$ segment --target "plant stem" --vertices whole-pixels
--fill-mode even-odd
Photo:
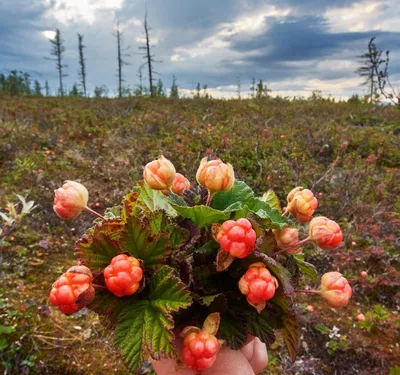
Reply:
[[[291,250],[297,248],[299,246],[303,245],[303,244],[308,242],[312,239],[309,237],[307,237],[307,238],[300,241],[294,245],[283,249],[279,251],[274,253],[273,255],[277,255]]]
[[[209,189],[208,191],[208,195],[207,200],[205,205],[208,206],[210,206],[213,195]]]
[[[92,283],[93,288],[100,290],[106,290],[109,289],[105,286],[97,284]]]
[[[106,218],[97,212],[93,210],[87,206],[84,208],[89,212],[98,217],[104,220],[106,219]]]
[[[316,294],[320,294],[321,292],[317,290],[294,290],[295,293],[301,293]]]

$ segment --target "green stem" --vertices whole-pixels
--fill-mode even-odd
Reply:
[[[213,194],[209,189],[208,191],[208,195],[207,200],[205,205],[208,206],[210,206],[214,192]]]

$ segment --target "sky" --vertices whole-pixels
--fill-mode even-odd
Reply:
[[[359,64],[356,57],[365,51],[371,37],[375,36],[378,49],[390,50],[390,77],[394,86],[400,88],[400,0],[279,0],[24,0],[0,0],[0,71],[6,73],[13,69],[24,71],[43,83],[47,80],[54,93],[58,88],[58,77],[54,62],[45,58],[50,56],[50,39],[58,27],[65,42],[64,62],[66,66],[65,86],[70,88],[78,79],[78,47],[77,32],[84,35],[88,88],[91,93],[95,86],[107,85],[111,96],[117,91],[117,52],[115,29],[118,21],[123,32],[128,64],[123,68],[124,86],[133,88],[138,82],[137,73],[144,60],[139,48],[143,43],[143,22],[146,6],[151,30],[152,45],[156,60],[155,69],[168,89],[175,74],[181,95],[191,96],[198,82],[208,85],[208,93],[215,97],[229,98],[237,95],[237,82],[240,81],[242,98],[248,95],[252,78],[266,82],[274,95],[307,97],[315,90],[320,90],[323,95],[345,100],[353,94],[363,95],[367,92],[362,80],[355,72]],[[148,76],[143,68],[144,80]]]

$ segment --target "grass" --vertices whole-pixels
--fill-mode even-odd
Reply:
[[[16,202],[15,194],[29,195],[39,206],[4,243],[1,268],[0,303],[0,368],[5,367],[8,374],[101,374],[106,373],[127,374],[114,349],[110,333],[102,327],[95,314],[85,311],[68,318],[48,306],[47,295],[52,282],[75,262],[73,244],[91,223],[92,218],[84,213],[74,222],[61,221],[52,211],[53,192],[66,178],[82,181],[89,190],[91,207],[101,212],[107,207],[119,204],[123,196],[141,176],[143,165],[163,154],[173,162],[177,169],[193,182],[197,166],[203,156],[218,157],[233,164],[237,178],[244,180],[260,194],[273,187],[283,203],[287,193],[297,185],[311,188],[321,202],[317,211],[341,223],[345,237],[343,249],[329,253],[321,253],[310,247],[305,250],[306,257],[321,273],[339,269],[350,281],[355,292],[351,303],[342,310],[330,309],[316,298],[298,300],[302,317],[303,337],[298,361],[292,366],[280,339],[270,351],[270,373],[275,374],[388,374],[400,360],[397,331],[399,327],[398,305],[400,229],[400,114],[397,108],[355,103],[335,103],[320,99],[289,102],[277,99],[240,101],[149,99],[78,99],[68,98],[18,99],[0,98],[0,211],[4,212],[7,202]],[[360,325],[355,318],[361,311],[367,316],[369,324]],[[359,276],[360,270],[367,270],[369,277],[365,280]],[[305,307],[310,303],[315,307],[315,313],[308,313]]]

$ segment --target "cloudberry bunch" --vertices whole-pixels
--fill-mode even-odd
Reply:
[[[104,278],[108,289],[115,295],[119,297],[131,295],[135,293],[139,289],[141,281],[143,277],[143,272],[141,268],[140,263],[135,257],[121,254],[114,257],[109,265],[104,270]]]
[[[290,212],[299,222],[308,222],[312,220],[312,216],[314,212],[318,205],[318,202],[311,190],[300,187],[297,187],[288,194],[287,199],[287,205],[286,212]]]
[[[239,288],[241,293],[245,295],[248,302],[260,311],[265,307],[265,302],[269,300],[274,296],[275,292],[278,287],[278,283],[275,277],[274,278],[263,263],[253,263],[239,281]]]
[[[220,245],[222,250],[229,252],[231,256],[239,258],[244,258],[248,256],[254,249],[256,240],[256,234],[249,220],[242,218],[236,221],[232,220],[225,221],[222,225],[217,235],[217,240]]]
[[[210,368],[215,361],[220,345],[216,337],[213,335],[203,331],[198,332],[192,332],[185,336],[182,351],[183,361],[186,366],[197,373],[200,373]]]
[[[56,306],[65,314],[69,315],[74,313],[86,306],[93,300],[95,292],[91,283],[92,279],[92,273],[86,266],[74,266],[69,269],[54,283],[50,292],[49,299],[52,305]]]

